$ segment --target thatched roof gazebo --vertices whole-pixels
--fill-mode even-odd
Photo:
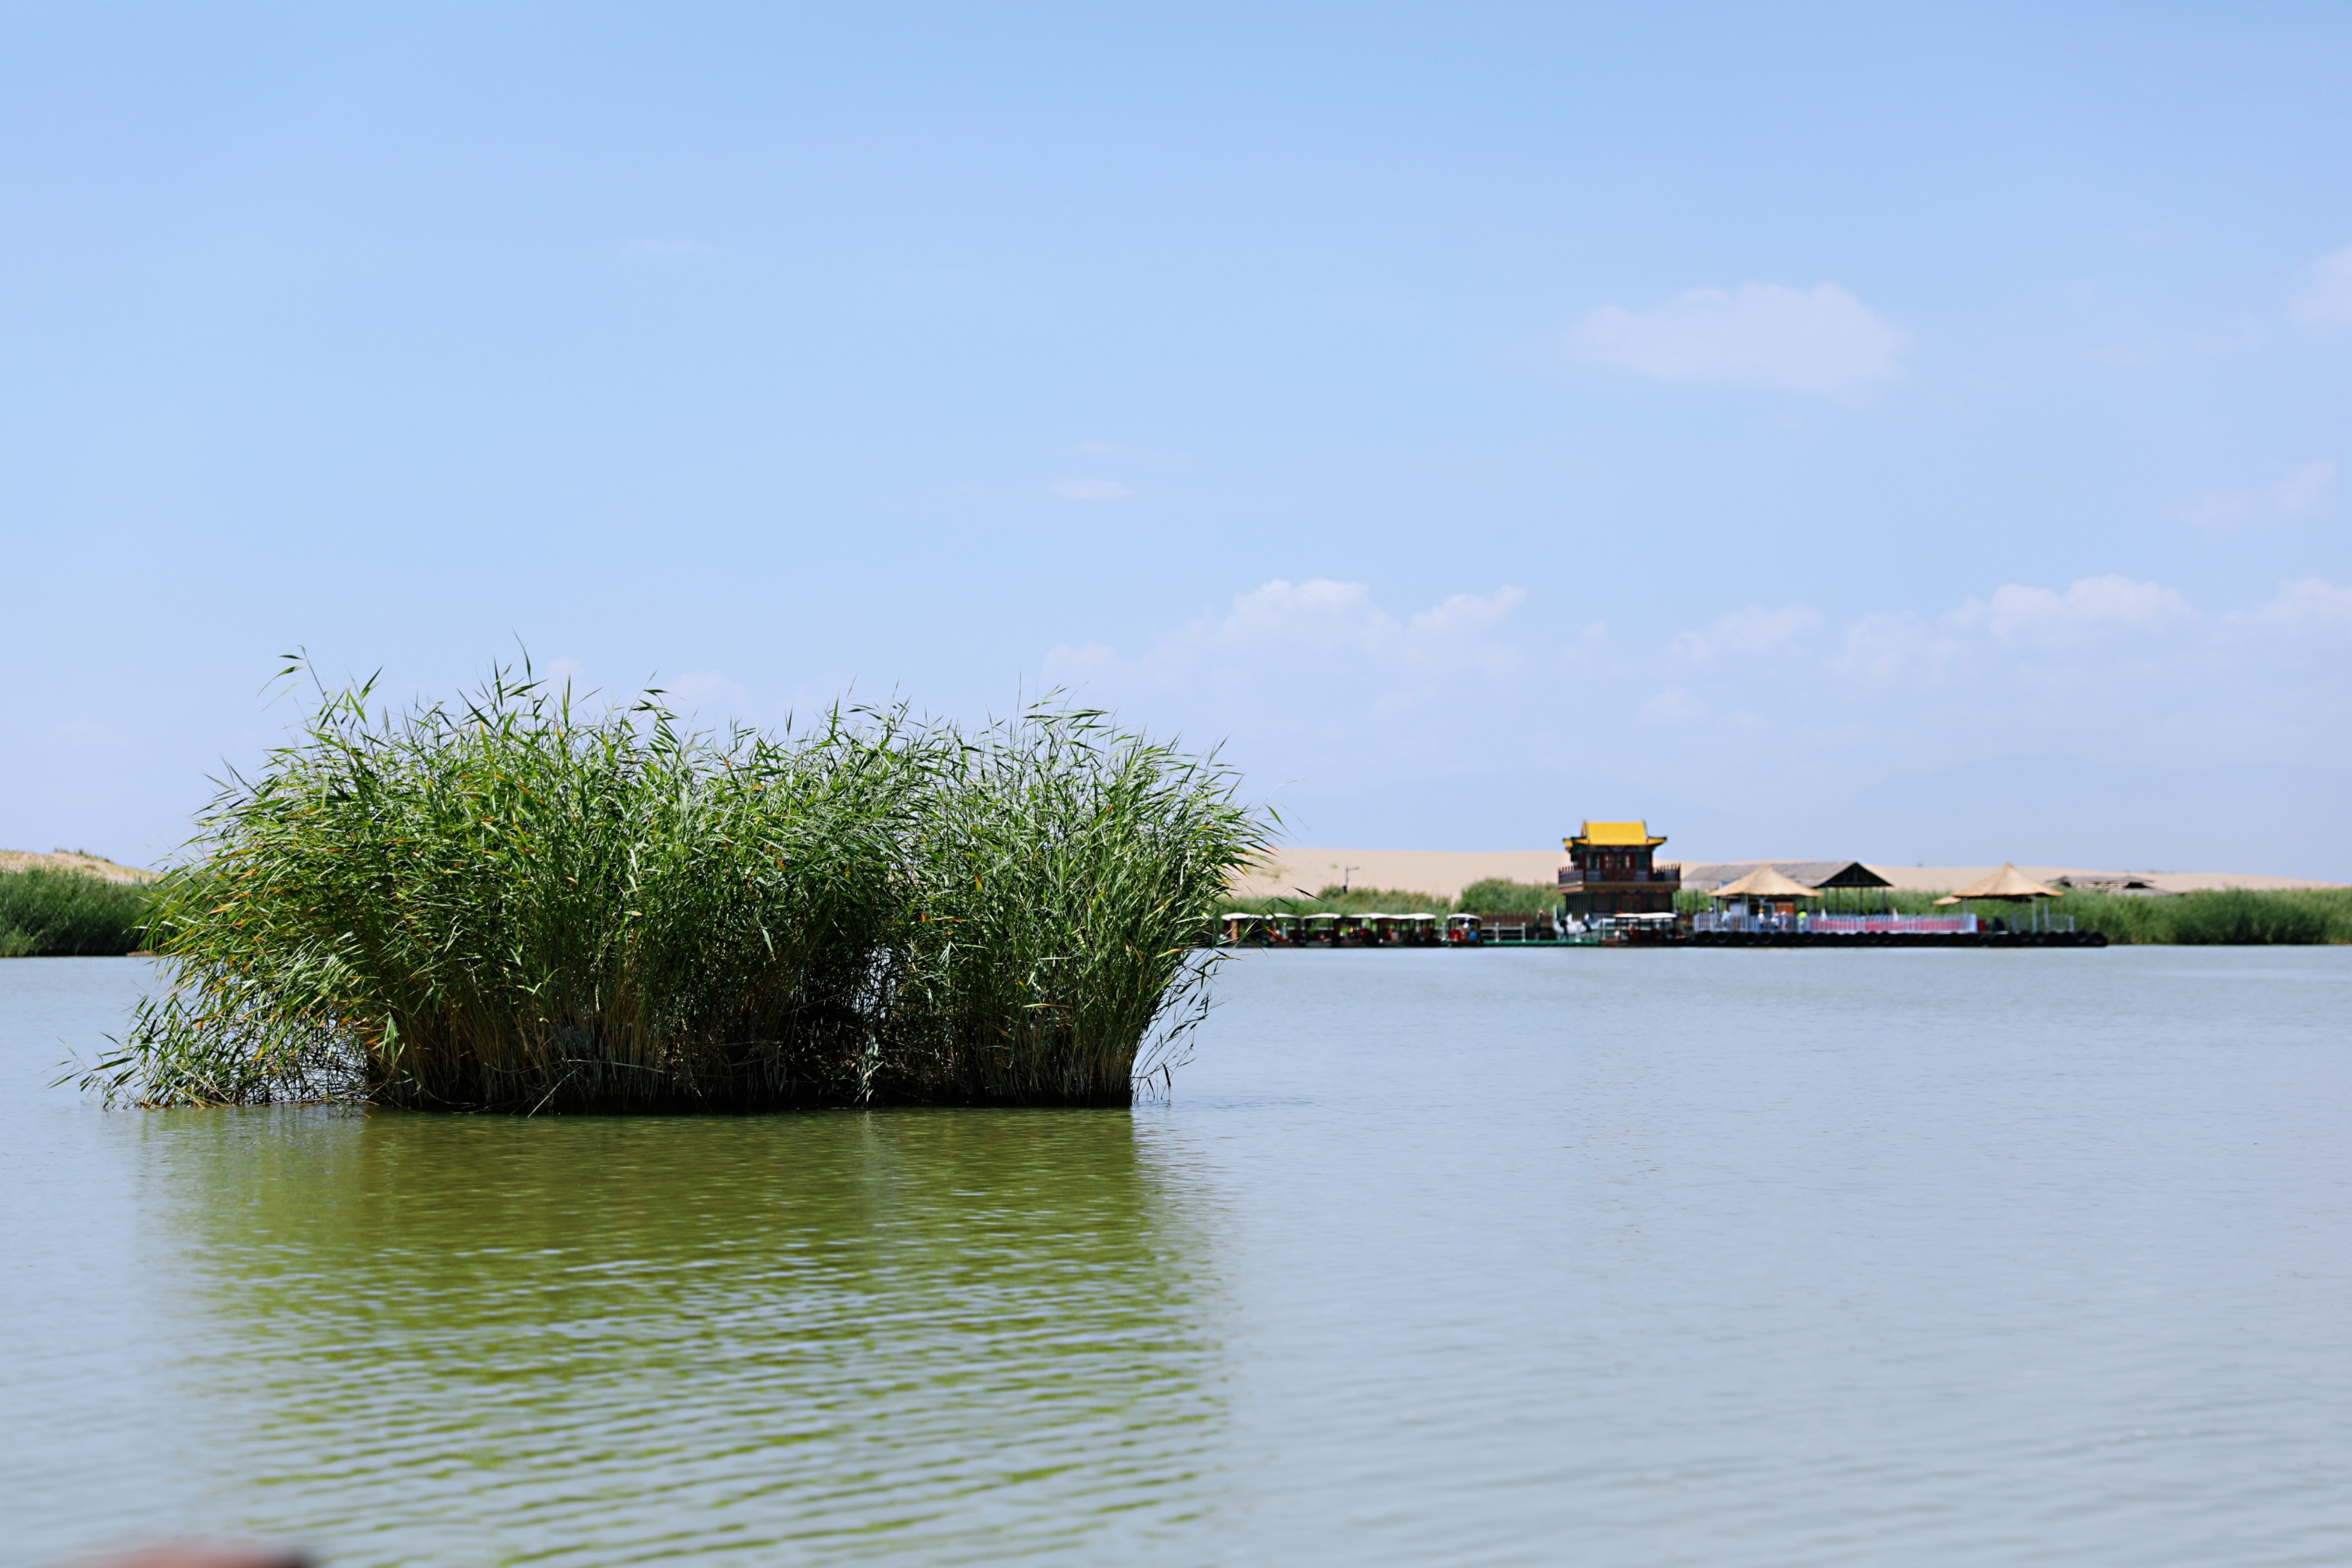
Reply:
[[[2035,881],[2018,870],[2012,863],[2004,863],[1998,870],[1934,902],[1939,906],[1961,906],[1971,900],[1990,900],[2032,906],[2032,918],[2028,929],[2042,929],[2047,923],[2042,920],[2042,900],[2063,897],[2064,890]],[[2071,921],[2064,929],[2072,929]]]
[[[1713,889],[1708,896],[1715,900],[1744,899],[1763,900],[1801,898],[1821,898],[1820,890],[1782,874],[1768,863],[1733,881]]]
[[[2037,882],[2026,877],[2011,863],[2004,863],[1999,869],[1974,883],[1936,901],[1938,905],[1952,905],[1973,900],[1992,900],[2011,902],[2028,902],[2040,899],[2063,897],[2064,890]]]

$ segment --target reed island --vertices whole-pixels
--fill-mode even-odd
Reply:
[[[458,701],[378,712],[372,683],[319,693],[314,712],[251,778],[233,777],[201,817],[189,857],[156,884],[148,942],[170,980],[84,1081],[116,1102],[157,1106],[341,1100],[453,1111],[728,1110],[898,1103],[1118,1106],[1173,1064],[1206,1007],[1208,968],[1194,942],[1231,880],[1267,844],[1268,818],[1237,800],[1237,777],[1213,756],[1183,755],[1091,710],[1043,705],[979,730],[916,720],[906,708],[836,708],[802,732],[691,732],[652,690],[632,704],[587,714],[522,665]]]

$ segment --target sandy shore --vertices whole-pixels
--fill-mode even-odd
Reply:
[[[1550,884],[1566,858],[1559,849],[1505,850],[1468,852],[1287,847],[1273,851],[1264,872],[1246,879],[1234,889],[1242,896],[1257,897],[1316,891],[1344,880],[1350,886],[1413,891],[1453,899],[1472,882],[1489,878]],[[2230,888],[2263,889],[2330,888],[2339,884],[2301,879],[2222,872],[2130,872],[2090,867],[2020,866],[2027,876],[2045,881],[2060,876],[2137,877],[2166,890],[2179,892]],[[1909,867],[1864,862],[1900,889],[1947,891],[1979,879],[1997,867]]]

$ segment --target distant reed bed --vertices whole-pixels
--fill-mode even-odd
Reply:
[[[149,889],[139,885],[110,882],[82,872],[39,868],[0,872],[0,957],[121,955],[138,950],[152,903]]]
[[[2114,895],[2087,890],[2070,891],[2049,906],[2055,913],[2073,918],[2078,930],[2101,931],[2115,944],[2309,944],[2352,942],[2352,889],[2266,890],[2227,889],[2155,897]],[[1828,907],[1835,910],[1891,909],[1911,914],[1949,914],[1953,910],[1936,906],[1937,892],[1906,890],[1833,893]],[[2023,919],[2021,910],[1994,902],[1977,902],[1968,907],[1981,917]],[[1686,891],[1677,895],[1676,909],[1696,910],[1710,907],[1706,894]]]
[[[1558,904],[1558,889],[1540,884],[1520,883],[1496,879],[1470,883],[1458,900],[1417,891],[1327,885],[1313,894],[1297,889],[1291,894],[1228,898],[1220,906],[1223,910],[1262,914],[1292,914],[1448,913],[1459,911],[1542,913]]]
[[[1558,887],[1537,883],[1516,882],[1506,879],[1488,879],[1475,882],[1465,888],[1456,904],[1462,911],[1536,914],[1551,911],[1559,906],[1561,896]]]
[[[2352,942],[2352,889],[2223,890],[2195,892],[2165,898],[2125,897],[2089,892],[2071,893],[2053,907],[2074,917],[2079,929],[2101,931],[2115,943],[2250,944],[2304,944]]]
[[[1265,914],[1347,914],[1427,912],[1446,913],[1454,909],[1453,901],[1442,896],[1401,889],[1347,888],[1334,883],[1313,893],[1295,889],[1291,894],[1226,898],[1218,905],[1222,910]]]
[[[193,860],[157,884],[152,942],[173,980],[84,1082],[115,1100],[157,1105],[351,1100],[408,1107],[517,1110],[673,1110],[893,1103],[1121,1104],[1173,1062],[1206,1006],[1207,969],[1191,945],[1227,884],[1266,841],[1265,819],[1239,804],[1231,771],[1122,730],[1096,710],[1040,707],[980,731],[912,721],[904,709],[836,709],[802,734],[688,732],[651,692],[632,707],[586,714],[524,668],[457,703],[371,716],[369,686],[325,693],[297,741],[223,791],[201,819]]]

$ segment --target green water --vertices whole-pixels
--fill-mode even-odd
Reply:
[[[263,1525],[337,1538],[385,1529],[457,1550],[467,1534],[443,1525],[439,1487],[460,1479],[471,1504],[512,1517],[520,1552],[592,1545],[599,1554],[804,1542],[997,1538],[1003,1550],[1097,1532],[1117,1515],[1169,1513],[1214,1428],[1195,1250],[1124,1114],[824,1116],[721,1121],[576,1121],[532,1126],[360,1115],[203,1146],[173,1176],[210,1194],[178,1218],[214,1311],[269,1324],[268,1352],[233,1359],[234,1376],[190,1397],[253,1401],[268,1418],[246,1439],[269,1467],[254,1483],[337,1501]],[[929,1456],[877,1497],[866,1484],[911,1454]],[[755,1512],[763,1499],[790,1504],[763,1529]],[[733,1510],[748,1516],[714,1533],[710,1517]]]
[[[2352,1552],[2352,952],[2132,950],[2074,953],[1302,953],[1244,959],[1173,1101],[1126,1111],[940,1111],[693,1119],[453,1118],[311,1110],[110,1115],[42,1084],[66,1047],[113,1026],[147,975],[136,960],[0,963],[0,1562],[39,1565],[106,1544],[192,1531],[300,1541],[333,1564],[863,1561],[1681,1563],[2322,1563]]]

